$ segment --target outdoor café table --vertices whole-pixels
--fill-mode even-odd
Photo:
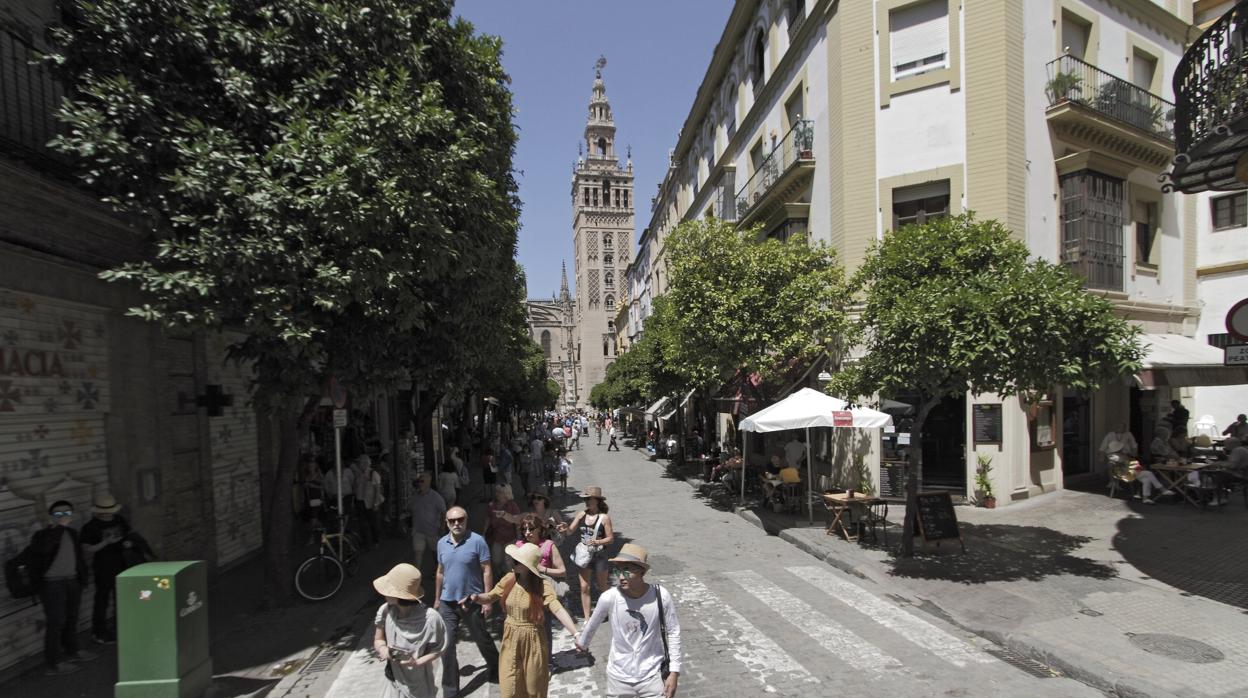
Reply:
[[[853,542],[859,539],[857,534],[851,534],[845,524],[845,517],[848,513],[852,519],[853,508],[858,506],[865,507],[885,501],[877,497],[856,493],[851,497],[849,492],[840,493],[824,493],[823,497],[832,516],[826,529],[827,535],[833,535],[839,531],[846,541]]]
[[[1199,472],[1209,465],[1205,463],[1158,463],[1152,465],[1151,469],[1163,480],[1163,484],[1180,495],[1192,505],[1199,508],[1203,507],[1202,503],[1192,496],[1186,480],[1188,472]]]

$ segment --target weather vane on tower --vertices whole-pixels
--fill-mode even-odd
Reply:
[[[595,64],[596,78],[601,78],[601,73],[602,69],[606,67],[607,61],[603,55],[600,55]]]

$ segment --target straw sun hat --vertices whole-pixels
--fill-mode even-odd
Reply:
[[[580,498],[584,499],[589,498],[596,498],[605,501],[606,497],[603,493],[602,488],[597,486],[589,486],[580,494]]]
[[[122,507],[110,493],[104,492],[94,496],[92,509],[93,513],[108,514],[114,514],[121,510]]]
[[[638,545],[631,543],[625,543],[615,557],[609,559],[609,563],[617,563],[634,564],[642,566],[647,572],[650,568],[647,559],[648,555],[646,549]]]
[[[387,574],[374,580],[373,585],[377,592],[384,596],[410,600],[418,600],[422,598],[424,593],[421,585],[422,577],[419,569],[409,563],[400,563],[392,568]]]
[[[529,569],[534,575],[541,576],[538,567],[541,555],[541,550],[537,545],[526,542],[519,546],[512,544],[507,545],[505,549],[505,554],[518,563]]]

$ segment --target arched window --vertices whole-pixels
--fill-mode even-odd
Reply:
[[[603,206],[611,206],[611,185],[609,180],[605,179],[604,178],[602,187],[603,193]]]
[[[764,62],[766,50],[766,39],[764,31],[761,28],[756,32],[753,44],[753,52],[750,65],[751,71],[751,76],[756,90],[762,87],[764,76]]]
[[[615,308],[615,302],[613,294],[606,294],[604,301],[604,306],[607,311],[613,311]]]
[[[605,157],[607,154],[607,141],[604,137],[600,137],[597,142],[598,149],[599,155]]]
[[[612,271],[607,271],[604,275],[604,286],[609,287],[613,287],[614,283],[614,275]]]
[[[613,266],[613,255],[609,253],[604,253],[603,258],[603,265],[609,267]]]
[[[544,330],[541,335],[541,339],[540,341],[542,349],[546,358],[549,359],[551,355],[551,334],[548,330]]]
[[[603,244],[604,248],[608,248],[612,247],[613,243],[613,235],[609,232],[603,232]]]

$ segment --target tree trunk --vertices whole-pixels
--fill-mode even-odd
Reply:
[[[908,459],[906,489],[906,507],[902,531],[902,556],[908,558],[913,556],[915,527],[917,514],[916,500],[922,475],[923,451],[923,429],[926,419],[933,408],[941,402],[940,398],[924,397],[920,404],[916,418],[911,427],[911,446]]]
[[[283,401],[279,416],[278,455],[274,468],[268,472],[262,494],[262,517],[265,561],[262,603],[265,608],[277,608],[289,605],[293,599],[293,578],[291,560],[293,533],[292,489],[300,452],[300,447],[320,400],[319,396],[289,398]]]

